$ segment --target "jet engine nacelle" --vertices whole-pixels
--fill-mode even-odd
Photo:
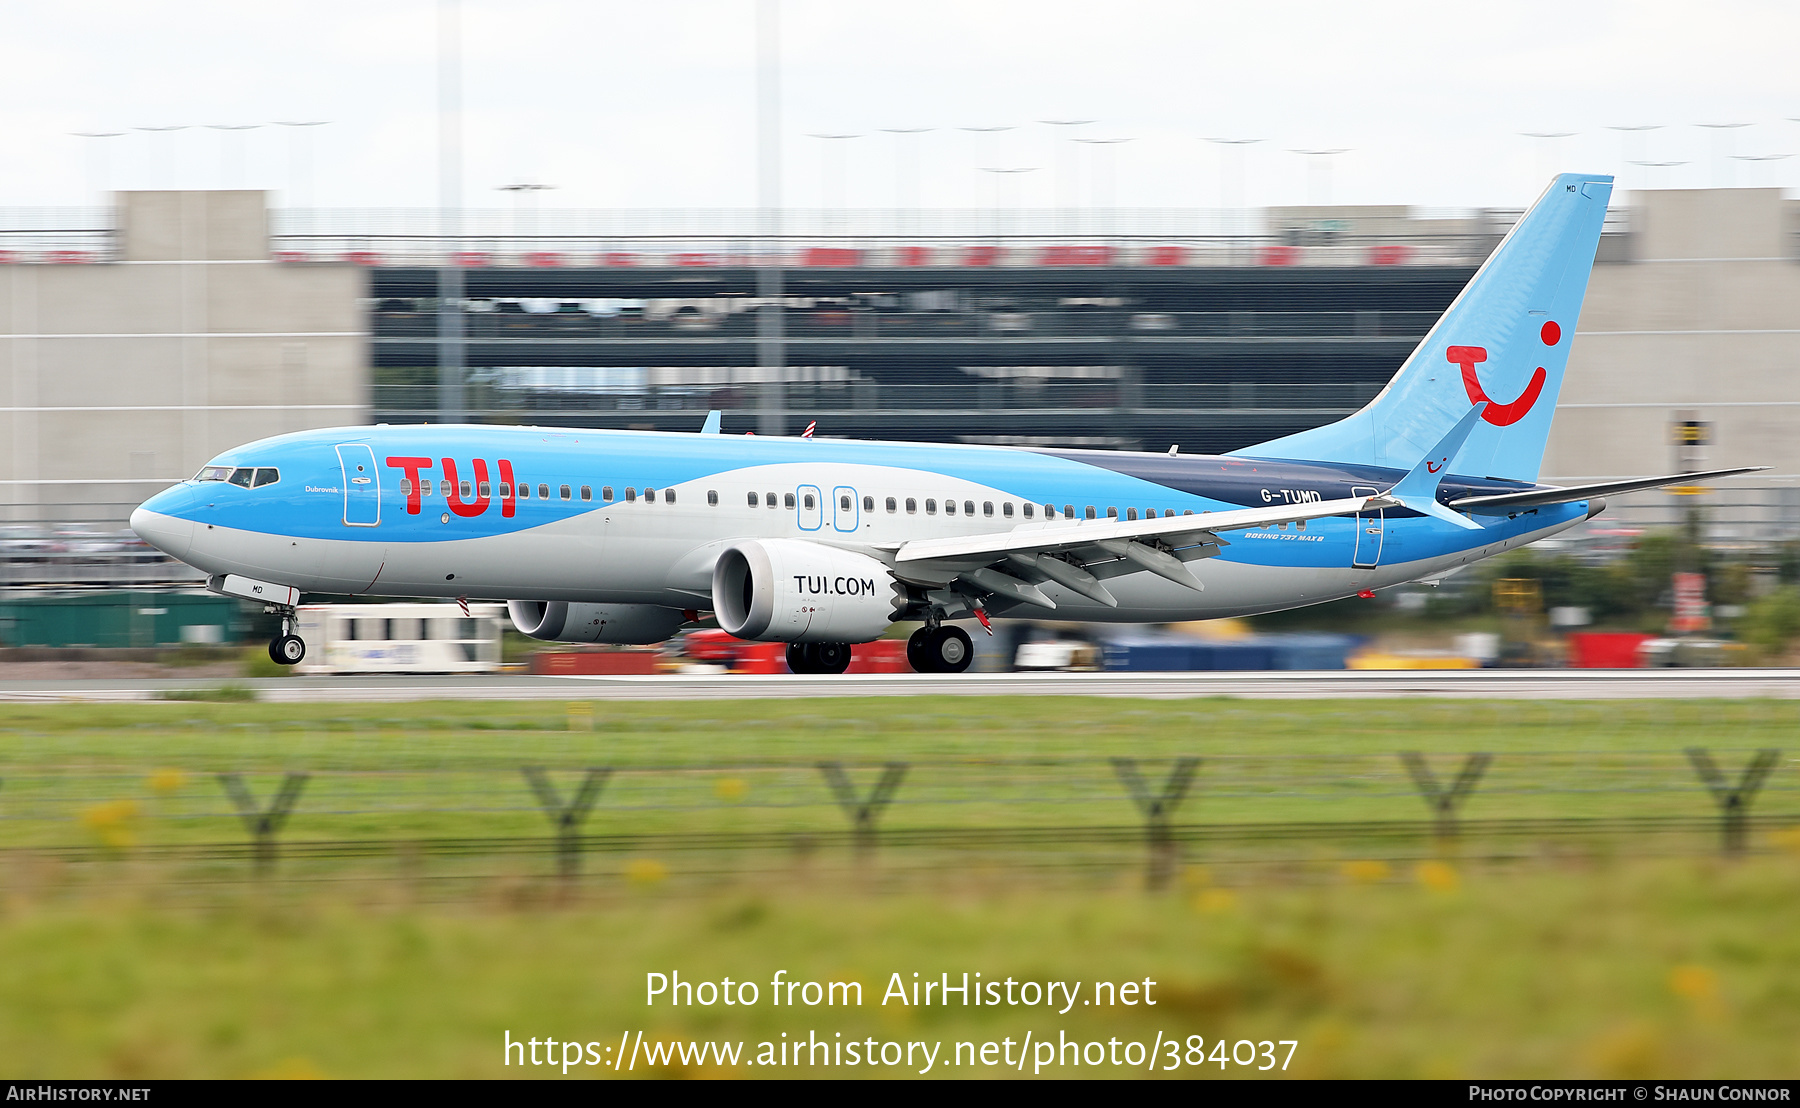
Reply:
[[[655,644],[669,638],[687,618],[681,610],[656,605],[510,601],[507,607],[513,625],[522,633],[535,639],[562,642],[629,644]]]
[[[713,605],[721,628],[739,638],[767,641],[859,643],[876,639],[904,611],[906,590],[895,580],[887,566],[868,556],[800,540],[743,540],[726,547],[715,564],[713,579]]]

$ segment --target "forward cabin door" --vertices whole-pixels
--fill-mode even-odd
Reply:
[[[1384,535],[1384,519],[1382,509],[1366,509],[1357,515],[1353,568],[1374,568],[1379,564]],[[1351,491],[1352,497],[1371,497],[1379,494],[1379,489],[1364,487],[1354,487]]]
[[[371,447],[365,444],[339,444],[336,449],[343,473],[344,503],[344,525],[355,527],[376,527],[380,522],[381,494],[379,476]]]

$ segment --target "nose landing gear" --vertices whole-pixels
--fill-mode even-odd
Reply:
[[[297,664],[305,658],[306,648],[303,639],[294,633],[295,613],[292,608],[276,609],[281,616],[281,631],[269,644],[268,652],[271,660],[280,665],[289,666]]]

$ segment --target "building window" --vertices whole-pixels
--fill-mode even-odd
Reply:
[[[708,506],[717,506],[719,502],[719,497],[716,490],[708,490],[707,497]]]
[[[937,503],[935,499],[927,498],[925,502],[926,515],[935,515],[937,511]]]
[[[592,486],[584,485],[580,487],[580,498],[583,502],[592,500]]]
[[[566,484],[562,484],[559,489],[560,497],[564,502],[570,500],[572,495],[572,490],[570,485]]]
[[[905,501],[905,509],[908,514],[916,514],[917,510],[917,499],[909,497]]]
[[[898,509],[897,499],[891,496],[886,498],[885,504],[886,510],[890,514],[895,513]]]

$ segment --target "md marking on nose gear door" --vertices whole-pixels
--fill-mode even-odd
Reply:
[[[1384,524],[1383,509],[1364,509],[1356,517],[1355,548],[1353,558],[1353,568],[1375,568],[1379,563],[1384,535]],[[1365,487],[1356,487],[1351,490],[1352,497],[1369,497],[1378,495],[1379,490]]]
[[[370,527],[378,526],[380,521],[380,485],[372,450],[367,444],[341,444],[336,447],[344,477],[344,522],[347,526]]]

